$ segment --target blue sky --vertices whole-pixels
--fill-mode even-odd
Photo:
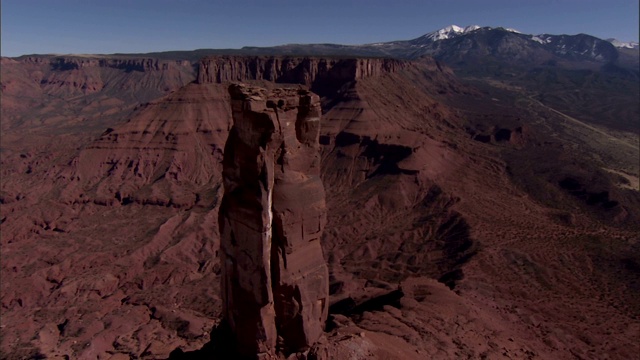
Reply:
[[[284,0],[236,0],[230,1],[178,0],[1,0],[1,52],[3,57],[37,53],[94,53],[143,52],[205,48],[239,48],[243,46],[269,46],[290,43],[331,43],[354,44],[410,39],[451,24],[512,27],[525,33],[577,34],[586,33],[603,38],[613,37],[625,41],[638,41],[639,0],[421,0],[339,0],[296,1]]]

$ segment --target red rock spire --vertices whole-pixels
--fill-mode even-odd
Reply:
[[[236,337],[239,351],[244,355],[273,354],[278,351],[286,353],[304,351],[312,346],[322,334],[328,310],[328,272],[320,244],[320,238],[326,221],[325,195],[320,176],[320,161],[318,149],[321,110],[318,96],[306,90],[288,89],[267,90],[243,85],[229,86],[234,124],[225,147],[223,170],[225,193],[220,210],[220,217],[223,311]]]

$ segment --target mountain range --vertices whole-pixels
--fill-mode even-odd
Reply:
[[[323,44],[291,44],[269,47],[245,47],[238,49],[202,49],[191,51],[176,51],[142,54],[113,54],[139,57],[146,56],[157,58],[179,58],[196,60],[203,56],[228,54],[243,55],[296,55],[311,56],[316,55],[386,57],[393,57],[405,59],[413,59],[426,55],[438,58],[450,54],[455,50],[473,54],[477,51],[484,51],[505,60],[511,55],[526,47],[528,53],[533,53],[538,56],[533,59],[521,58],[527,60],[527,65],[533,63],[539,64],[551,59],[558,60],[565,59],[597,63],[617,62],[619,56],[616,49],[638,49],[637,42],[621,42],[614,39],[603,40],[593,36],[584,34],[572,35],[524,34],[514,29],[498,27],[482,27],[475,25],[463,27],[452,25],[426,34],[415,39],[357,45]],[[634,66],[623,61],[624,65]],[[485,51],[488,46],[492,51]]]

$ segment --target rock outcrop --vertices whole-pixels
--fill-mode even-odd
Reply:
[[[234,124],[225,146],[223,166],[224,195],[219,214],[221,248],[223,313],[236,336],[238,349],[242,355],[285,353],[300,352],[310,348],[322,335],[328,309],[328,272],[320,244],[320,238],[326,221],[324,189],[320,178],[319,137],[321,111],[319,97],[305,90],[287,89],[268,90],[232,84],[229,88]]]
[[[119,57],[93,55],[83,56],[73,56],[75,55],[61,56],[35,55],[20,58],[20,62],[29,65],[49,65],[52,70],[58,70],[63,71],[94,67],[122,69],[128,71],[155,71],[166,70],[179,67],[190,68],[192,63],[187,60],[161,60],[156,58],[130,57],[125,56]]]
[[[197,79],[198,83],[220,83],[232,81],[262,80],[280,83],[291,83],[320,86],[332,84],[342,84],[346,82],[397,71],[407,66],[409,63],[401,60],[376,58],[352,58],[348,59],[340,58],[323,58],[272,56],[216,56],[204,58],[200,61]]]
[[[2,79],[2,95],[9,105],[16,102],[29,104],[22,113],[36,111],[46,103],[50,106],[51,98],[78,101],[79,96],[95,95],[90,100],[81,99],[88,109],[96,102],[105,98],[117,98],[128,103],[144,103],[158,98],[178,89],[194,80],[195,76],[194,66],[187,60],[164,60],[149,58],[102,56],[98,55],[84,56],[61,56],[36,55],[3,60]],[[57,109],[46,108],[45,114],[34,114],[30,117],[47,118],[49,113],[62,113]],[[95,114],[82,114],[88,118],[95,118]],[[11,98],[18,95],[17,100]]]

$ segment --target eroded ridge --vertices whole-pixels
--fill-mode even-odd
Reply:
[[[271,90],[234,84],[229,87],[234,124],[225,146],[223,163],[224,195],[219,214],[221,241],[222,287],[223,311],[236,337],[238,350],[244,355],[302,352],[308,349],[321,337],[328,310],[328,272],[320,244],[320,238],[326,221],[325,192],[320,178],[319,135],[321,110],[319,97],[309,91],[294,89],[277,89]]]
[[[200,60],[198,67],[197,82],[201,84],[214,83],[222,83],[231,81],[238,82],[256,80],[262,80],[280,83],[293,83],[318,88],[329,87],[347,82],[396,72],[409,66],[409,62],[396,59],[374,58],[307,57],[284,56],[210,56]]]

